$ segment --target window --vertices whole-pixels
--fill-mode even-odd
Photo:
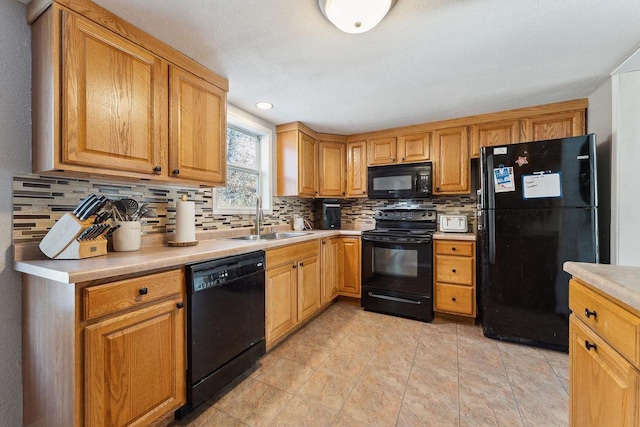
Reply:
[[[229,106],[227,121],[227,187],[216,189],[214,205],[216,212],[225,213],[255,213],[256,196],[260,196],[262,200],[263,212],[271,214],[271,143],[273,132],[272,128],[265,126],[260,120]]]

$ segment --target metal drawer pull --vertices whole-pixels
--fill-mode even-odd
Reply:
[[[592,349],[597,351],[597,345],[595,344],[590,343],[588,340],[585,340],[585,347],[589,352]]]
[[[139,289],[139,294],[142,295],[146,295],[148,292],[148,288],[144,287],[146,288],[143,288]]]
[[[405,303],[416,304],[418,305],[422,303],[421,301],[412,300],[390,296],[368,292],[368,294],[370,297],[382,299],[392,301]]]
[[[594,309],[594,311],[591,311],[587,308],[585,308],[585,315],[588,319],[589,318],[592,316],[595,318],[597,318],[597,313]]]
[[[184,307],[184,303],[182,302],[178,302],[176,305],[177,309],[182,309]]]

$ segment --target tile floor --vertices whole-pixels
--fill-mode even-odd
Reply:
[[[430,324],[363,311],[356,304],[338,302],[265,356],[218,396],[197,408],[187,419],[177,422],[175,426],[422,426],[564,426],[568,424],[568,356],[562,353],[491,340],[483,336],[480,327],[438,319]]]

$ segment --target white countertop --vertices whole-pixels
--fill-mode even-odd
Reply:
[[[619,301],[636,310],[640,311],[640,267],[624,266],[604,264],[597,264],[573,262],[564,262],[563,269],[575,277]]]
[[[275,240],[248,241],[236,240],[225,237],[201,240],[197,246],[169,247],[163,244],[144,246],[139,251],[125,252],[110,252],[106,255],[78,260],[27,259],[14,261],[14,269],[20,272],[64,283],[77,283],[165,268],[178,267],[188,264],[259,250],[263,250],[332,236],[345,235],[360,235],[362,230],[358,229],[344,229],[342,230],[307,230],[304,236]]]
[[[439,239],[446,240],[458,240],[475,241],[476,237],[475,233],[466,233],[446,232],[438,231],[434,233],[433,238],[437,240]]]

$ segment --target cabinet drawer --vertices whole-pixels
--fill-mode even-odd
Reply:
[[[573,279],[570,281],[569,300],[569,306],[574,315],[587,325],[619,352],[636,366],[640,368],[640,318],[629,312],[622,307],[608,300],[587,288],[577,280]]]
[[[318,240],[313,240],[308,242],[291,245],[266,251],[266,268],[268,269],[289,263],[293,264],[298,260],[305,257],[316,256],[318,255]]]
[[[135,278],[84,288],[84,315],[87,320],[122,310],[173,295],[181,293],[183,288],[183,276],[181,270],[173,270]]]
[[[451,285],[436,283],[435,286],[435,310],[453,313],[473,316],[475,314],[474,309],[474,301],[473,294],[474,288],[463,286]]]
[[[474,256],[474,242],[466,241],[449,241],[435,240],[435,253],[438,255],[450,255],[465,256],[469,257]]]
[[[473,276],[474,258],[452,256],[442,255],[438,255],[436,259],[436,282],[445,282],[471,286],[473,283]]]

